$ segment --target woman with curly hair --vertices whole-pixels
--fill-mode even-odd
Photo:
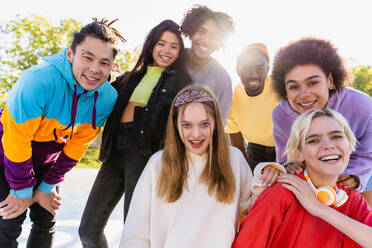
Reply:
[[[342,113],[348,121],[358,141],[358,146],[352,154],[346,169],[339,178],[340,185],[348,189],[354,189],[361,192],[372,189],[372,182],[367,183],[372,173],[372,98],[360,91],[343,86],[347,75],[341,58],[332,44],[326,40],[311,38],[303,38],[281,48],[275,58],[272,76],[274,89],[281,100],[280,104],[273,111],[274,140],[276,148],[277,162],[284,163],[287,159],[283,152],[286,143],[289,137],[290,129],[296,117],[307,110],[329,108]],[[303,171],[301,167],[294,163],[286,167],[290,173]],[[363,194],[372,205],[372,197],[368,197],[371,191]]]
[[[232,99],[232,84],[230,76],[227,72],[211,55],[215,51],[222,47],[225,42],[227,37],[234,31],[234,24],[232,18],[225,13],[214,11],[203,5],[196,5],[185,13],[181,26],[181,30],[184,36],[191,40],[191,48],[187,49],[186,62],[187,70],[195,84],[209,87],[217,98],[222,113],[223,123],[226,124],[227,117],[229,112]]]

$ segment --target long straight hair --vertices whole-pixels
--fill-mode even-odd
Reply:
[[[201,184],[202,182],[208,186],[209,197],[216,193],[216,200],[225,203],[230,203],[234,200],[236,184],[231,165],[230,158],[229,148],[224,131],[220,109],[213,94],[204,88],[199,86],[192,85],[179,92],[173,101],[167,125],[165,145],[162,160],[161,173],[158,184],[158,193],[159,197],[163,198],[169,203],[177,201],[181,197],[183,190],[187,185],[188,165],[188,158],[185,146],[181,139],[177,124],[178,116],[182,116],[185,110],[189,104],[184,104],[176,109],[174,105],[175,100],[186,90],[195,89],[206,92],[213,98],[213,108],[205,104],[203,104],[209,116],[213,118],[215,122],[214,130],[211,130],[212,134],[208,150],[208,155],[207,164],[199,179]]]
[[[178,24],[171,20],[168,19],[163,21],[153,28],[151,30],[147,35],[144,42],[142,49],[137,62],[133,69],[121,80],[121,85],[125,85],[129,79],[133,72],[142,72],[144,73],[147,69],[148,65],[152,65],[154,61],[152,52],[155,46],[160,39],[162,34],[166,31],[168,31],[176,35],[178,39],[179,45],[179,55],[175,62],[169,66],[172,69],[176,69],[181,71],[186,72],[184,57],[185,52],[184,43],[181,34],[180,28]]]

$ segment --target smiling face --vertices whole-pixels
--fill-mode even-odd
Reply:
[[[264,89],[266,76],[269,70],[269,66],[267,58],[263,55],[258,52],[253,52],[248,54],[242,58],[239,62],[237,70],[239,76],[244,86],[245,91],[247,95],[252,97],[261,94]]]
[[[200,66],[207,64],[210,58],[210,55],[215,51],[216,51],[222,42],[222,38],[223,36],[216,23],[214,20],[210,19],[206,21],[196,29],[195,33],[191,36],[191,40],[192,44],[189,55],[190,61],[193,65]]]
[[[299,150],[297,154],[297,160],[304,161],[309,175],[316,186],[325,185],[333,186],[336,182],[338,178],[343,172],[347,166],[352,149],[348,140],[340,124],[333,118],[326,116],[321,116],[312,120],[308,131],[305,137],[304,144]]]
[[[214,119],[208,114],[205,106],[201,103],[190,103],[185,107],[183,114],[180,114],[177,119],[177,124],[180,137],[184,144],[187,151],[198,155],[202,155],[206,153],[208,149],[211,140],[211,136],[213,132],[215,124],[214,123]]]
[[[319,66],[310,64],[311,65],[300,65],[296,66],[288,72],[285,76],[285,83],[287,99],[292,107],[294,109],[300,113],[302,113],[310,109],[323,109],[326,105],[328,101],[329,97],[329,90],[334,88],[333,80],[331,75],[327,76],[325,74]]]
[[[162,67],[167,67],[171,65],[175,62],[179,55],[180,50],[180,46],[178,38],[175,34],[169,31],[164,31],[161,36],[159,40],[155,45],[152,52],[153,60],[153,66]]]
[[[90,36],[88,36],[77,46],[74,53],[70,46],[67,50],[67,58],[72,65],[72,70],[75,78],[78,83],[87,91],[94,90],[107,81],[111,71],[114,65],[113,46],[112,44]]]

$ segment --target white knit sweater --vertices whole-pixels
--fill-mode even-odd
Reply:
[[[230,146],[231,165],[235,177],[236,191],[233,203],[225,204],[217,201],[214,194],[211,198],[208,193],[208,188],[205,184],[199,183],[199,178],[205,166],[207,155],[200,156],[189,153],[190,162],[187,183],[188,187],[184,189],[180,198],[175,202],[169,203],[158,197],[157,190],[157,185],[161,170],[162,151],[158,152],[151,157],[139,180],[135,189],[125,224],[120,247],[176,248],[202,248],[206,247],[223,248],[231,247],[237,228],[239,215],[250,208],[253,202],[251,189],[253,180],[252,172],[240,150]]]

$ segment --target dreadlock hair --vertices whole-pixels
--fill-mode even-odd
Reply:
[[[93,18],[93,22],[90,23],[81,28],[80,32],[74,32],[71,47],[72,51],[75,52],[78,45],[84,41],[87,36],[90,36],[112,44],[113,44],[113,53],[114,59],[118,52],[117,43],[118,39],[124,43],[126,41],[119,31],[113,27],[111,25],[119,19],[112,20],[111,22],[105,18],[99,21],[97,18]]]

